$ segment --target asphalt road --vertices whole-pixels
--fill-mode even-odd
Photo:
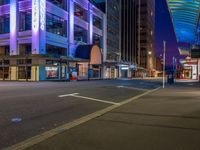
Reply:
[[[159,89],[159,90],[144,96],[138,99],[111,111],[101,116],[87,122],[83,124],[70,129],[33,146],[28,148],[28,150],[101,150],[200,150],[200,144],[199,140],[200,136],[200,83],[178,83],[175,85],[169,85],[164,89]]]
[[[81,117],[118,103],[135,96],[140,94],[148,90],[153,89],[161,85],[159,82],[155,82],[142,80],[106,80],[102,81],[95,81],[73,82],[27,82],[0,82],[0,149],[17,143],[22,141],[26,139],[44,132],[66,123],[70,122]],[[75,93],[75,95],[67,95]]]

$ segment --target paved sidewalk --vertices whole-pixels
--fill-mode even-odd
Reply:
[[[199,150],[200,148],[200,141],[199,143],[200,135],[200,88],[198,87],[190,88],[192,87],[174,86],[163,90],[163,89],[157,91],[116,109],[102,116],[64,132],[32,147],[28,150]]]

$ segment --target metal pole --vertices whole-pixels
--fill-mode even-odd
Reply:
[[[3,80],[5,80],[5,61],[4,63],[5,59],[4,57],[3,60],[2,64],[3,68]]]
[[[140,56],[141,58],[140,54],[141,56],[141,51],[140,38],[141,38],[140,35],[141,21],[141,13],[140,15],[141,11],[141,0],[138,0],[138,66],[140,66]]]
[[[165,87],[165,69],[166,59],[165,61],[166,57],[166,41],[163,41],[163,90]]]

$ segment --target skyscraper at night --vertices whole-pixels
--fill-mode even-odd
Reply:
[[[154,68],[154,38],[155,4],[154,0],[148,1],[150,0],[115,0],[117,1],[105,0],[106,24],[106,28],[107,26],[106,33],[106,46],[105,50],[106,54],[106,62],[107,76],[112,78],[115,77],[121,77],[123,78],[146,75],[147,76],[151,76]],[[102,3],[102,0],[92,0],[97,4]]]

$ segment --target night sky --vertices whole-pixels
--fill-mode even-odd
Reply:
[[[156,4],[156,9],[155,28],[155,47],[156,55],[158,56],[162,53],[163,49],[163,41],[164,39],[167,43],[167,49],[166,56],[167,64],[170,65],[172,64],[172,58],[173,56],[177,58],[177,60],[182,57],[179,55],[178,46],[174,31],[167,5],[166,0],[155,0]]]

